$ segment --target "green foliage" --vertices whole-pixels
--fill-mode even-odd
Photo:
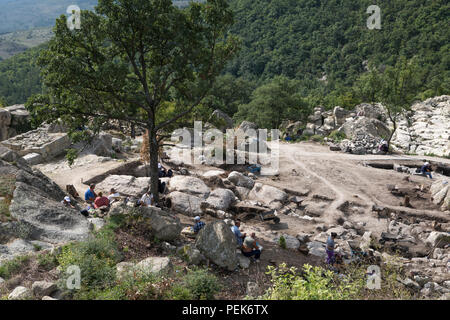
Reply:
[[[328,138],[333,139],[331,140],[339,142],[347,138],[344,132],[340,132],[336,130],[334,130],[329,134]]]
[[[0,266],[0,277],[5,279],[6,280],[10,279],[14,275],[19,273],[26,264],[30,261],[30,257],[28,256],[19,256],[17,257],[16,257],[11,260],[3,262]]]
[[[429,1],[425,0],[400,0],[375,3],[370,0],[281,0],[277,1],[261,0],[231,0],[231,7],[235,13],[235,23],[232,28],[232,32],[243,39],[243,46],[240,52],[228,65],[226,71],[238,77],[243,77],[259,81],[265,81],[279,75],[300,80],[302,84],[302,95],[307,96],[325,106],[330,107],[338,105],[349,107],[362,101],[353,93],[352,86],[361,75],[365,73],[367,64],[394,66],[401,56],[408,60],[416,56],[421,69],[428,80],[416,93],[421,93],[422,98],[449,93],[450,75],[449,60],[448,25],[450,4],[444,0]],[[365,24],[370,15],[365,12],[372,3],[381,7],[382,28],[378,30],[369,30]]]
[[[317,142],[322,143],[324,141],[324,137],[320,135],[313,135],[309,137],[310,140],[314,142]]]
[[[387,263],[382,265],[381,284],[381,289],[371,290],[367,288],[367,269],[368,265],[348,265],[338,274],[320,267],[313,267],[306,264],[300,272],[294,267],[288,268],[285,263],[276,268],[270,265],[267,272],[270,276],[272,285],[261,298],[271,300],[339,300],[360,299],[364,300],[369,299],[410,299],[412,294],[397,281],[403,271],[392,264]]]
[[[6,60],[0,61],[0,96],[3,100],[0,105],[6,106],[16,104],[25,103],[30,96],[34,94],[40,93],[42,89],[41,84],[41,79],[39,73],[39,68],[36,63],[36,59],[45,45],[43,45],[14,56]]]
[[[78,266],[81,271],[81,291],[83,294],[91,290],[103,289],[108,286],[114,283],[115,279],[115,266],[120,260],[120,254],[114,239],[114,234],[109,229],[102,229],[100,232],[96,233],[94,237],[84,242],[75,243],[67,245],[62,248],[62,252],[58,257],[58,261],[63,271],[63,281],[67,276],[65,273],[68,267],[74,265]]]
[[[299,95],[299,82],[295,80],[291,80],[285,77],[280,76],[261,86],[254,91],[251,96],[251,101],[247,104],[239,105],[238,112],[234,115],[234,119],[238,122],[245,120],[255,122],[261,128],[273,129],[279,127],[282,121],[286,119],[297,120],[305,120],[312,109],[303,98]]]
[[[58,266],[58,260],[56,255],[55,254],[45,253],[37,256],[37,261],[39,265],[39,267],[47,271],[52,269]]]
[[[65,157],[68,162],[69,166],[72,166],[74,162],[78,156],[78,150],[76,149],[70,148],[66,150],[66,154]]]
[[[216,276],[212,274],[206,269],[197,269],[191,270],[183,277],[183,281],[181,283],[174,286],[171,289],[167,294],[167,298],[177,300],[210,300],[214,299],[214,295],[219,292],[222,287],[219,282]]]
[[[284,236],[280,236],[279,240],[278,241],[279,246],[283,249],[286,249],[287,248],[286,244],[286,240]]]

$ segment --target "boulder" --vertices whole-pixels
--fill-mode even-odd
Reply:
[[[9,294],[8,299],[9,300],[24,300],[31,299],[32,295],[32,291],[27,288],[22,286],[18,286]]]
[[[201,215],[202,213],[201,205],[204,199],[187,193],[175,191],[169,194],[168,197],[171,201],[171,209],[180,213],[190,216],[195,217],[193,216]]]
[[[225,172],[224,170],[210,170],[202,174],[202,176],[205,178],[218,177],[226,173]]]
[[[113,152],[113,148],[112,135],[105,133],[101,133],[94,137],[89,145],[87,146],[83,143],[75,144],[75,148],[83,150],[81,154],[94,154],[98,156],[110,157]]]
[[[137,264],[134,268],[135,271],[140,274],[145,276],[150,275],[160,274],[166,272],[167,272],[171,269],[172,265],[170,259],[167,257],[148,257]]]
[[[256,183],[253,188],[250,192],[248,197],[250,200],[254,200],[259,201],[265,204],[269,205],[275,202],[279,202],[281,203],[287,200],[289,194],[275,187],[267,185],[264,185],[260,183]]]
[[[131,208],[124,202],[120,201],[119,201],[111,204],[110,209],[108,213],[110,217],[117,216],[119,216],[128,214]]]
[[[218,119],[219,121],[223,123],[223,124],[219,126],[219,129],[223,131],[226,129],[232,128],[234,127],[234,123],[232,119],[224,112],[218,109],[216,109],[212,114],[209,121],[214,118]]]
[[[428,237],[425,242],[431,246],[437,248],[442,248],[449,244],[450,244],[450,233],[446,232],[440,232],[432,231]]]
[[[240,267],[240,268],[244,269],[248,269],[250,265],[250,261],[251,262],[249,258],[244,256],[242,253],[238,253],[237,255],[238,263]]]
[[[333,111],[333,114],[336,127],[337,126],[341,126],[346,120],[350,113],[351,112],[342,108],[343,107],[336,106]]]
[[[242,130],[244,133],[248,131],[246,130],[252,129],[257,130],[258,128],[256,124],[251,122],[245,121],[243,121],[238,128],[238,130]]]
[[[134,270],[135,264],[131,262],[121,262],[116,265],[116,273],[118,280],[123,280],[130,276],[134,274]]]
[[[326,251],[326,247],[324,243],[315,241],[313,241],[307,243],[307,247],[309,251],[309,254],[312,255],[322,258],[326,258],[327,256]]]
[[[51,296],[44,296],[44,298],[43,296],[41,300],[45,300],[43,301],[48,300],[58,300],[58,299],[50,297]]]
[[[195,245],[205,257],[209,259],[218,266],[225,268],[231,271],[235,270],[238,264],[236,253],[237,241],[229,226],[222,221],[215,221],[217,222],[208,223],[199,233]]]
[[[296,237],[290,235],[284,234],[282,235],[286,241],[286,248],[289,249],[298,250],[299,248],[301,243],[300,242]],[[275,240],[276,243],[280,243],[279,242],[280,237],[276,237]]]
[[[195,265],[199,265],[206,260],[205,258],[198,249],[190,245],[186,245],[177,249],[177,253],[183,257],[189,264]]]
[[[236,171],[234,171],[230,173],[228,177],[228,180],[236,186],[240,187],[244,187],[250,189],[252,189],[255,183],[254,180]]]
[[[149,221],[150,227],[156,238],[163,241],[170,241],[174,240],[179,237],[182,229],[182,227],[178,218],[164,211],[159,208],[153,207],[140,207],[139,210],[141,215],[150,220]]]
[[[169,180],[168,188],[170,192],[177,191],[187,193],[205,199],[207,198],[210,192],[209,188],[203,181],[198,178],[190,176],[175,176]]]
[[[217,189],[213,191],[212,191],[206,201],[208,205],[208,207],[217,210],[221,210],[226,211],[235,201],[235,196],[233,192],[231,190],[227,189]]]
[[[149,188],[150,184],[150,177],[136,177],[128,175],[110,175],[104,180],[96,185],[96,191],[102,191],[107,194],[111,190],[109,189],[113,188],[122,195],[126,196],[139,197],[143,195]]]
[[[41,298],[45,296],[49,296],[58,289],[56,284],[52,282],[44,281],[37,281],[32,284],[32,289],[33,295],[37,298]]]

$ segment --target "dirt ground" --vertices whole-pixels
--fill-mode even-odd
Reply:
[[[270,280],[265,273],[269,265],[278,265],[284,262],[299,269],[306,263],[314,265],[324,265],[323,260],[313,256],[307,256],[298,251],[281,249],[274,239],[277,235],[284,234],[295,236],[301,233],[319,234],[318,226],[324,225],[330,228],[346,221],[353,223],[365,223],[364,229],[379,234],[387,229],[386,219],[380,220],[372,210],[373,205],[381,206],[402,211],[405,215],[416,216],[429,220],[440,219],[446,222],[450,221],[448,213],[440,211],[436,205],[432,204],[428,190],[433,181],[425,177],[412,175],[391,170],[373,168],[367,164],[378,161],[390,163],[420,163],[425,159],[450,164],[450,160],[418,156],[388,155],[353,155],[329,151],[327,146],[306,142],[293,144],[281,142],[279,152],[279,175],[258,176],[256,182],[268,184],[281,189],[304,193],[309,191],[302,204],[308,208],[304,213],[314,216],[315,223],[290,216],[280,214],[281,222],[276,225],[272,223],[264,223],[255,219],[242,223],[241,228],[244,232],[250,233],[255,232],[257,240],[264,247],[260,263],[252,262],[249,269],[230,272],[215,268],[215,272],[229,289],[222,293],[221,299],[238,299],[245,296],[247,282],[252,281],[257,283],[262,290],[270,285]],[[80,194],[87,186],[81,182],[120,166],[124,161],[97,162],[88,160],[72,168],[61,166],[41,165],[40,169],[64,189],[67,184],[74,184]],[[126,260],[144,258],[150,254],[157,255],[164,254],[148,243],[145,234],[138,230],[136,234],[131,237],[124,232],[117,235],[121,247],[127,247]],[[388,188],[391,184],[405,190],[411,201],[412,208],[403,207],[404,196],[393,195]],[[192,165],[188,169],[191,174],[198,175],[218,168],[202,165]],[[178,214],[183,226],[193,225],[192,218]],[[216,219],[204,216],[206,223]],[[135,160],[137,156],[128,156],[129,160]]]

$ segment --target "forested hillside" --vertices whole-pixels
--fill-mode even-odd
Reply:
[[[260,80],[273,78],[276,74],[303,80],[308,87],[317,86],[316,80],[325,78],[329,89],[352,85],[361,73],[365,71],[365,64],[372,63],[377,66],[384,65],[393,65],[399,56],[404,56],[408,59],[417,56],[422,67],[428,71],[429,84],[435,87],[449,79],[450,60],[449,53],[450,32],[448,27],[450,11],[450,3],[444,0],[398,0],[394,1],[352,0],[232,0],[231,4],[235,9],[235,24],[232,31],[243,38],[243,47],[240,54],[228,67],[228,71],[237,76],[245,76]],[[368,30],[366,23],[370,15],[365,12],[371,4],[377,4],[381,10],[381,29]]]
[[[450,4],[444,0],[407,0],[385,1],[361,0],[229,0],[236,15],[232,33],[242,38],[242,49],[235,59],[230,62],[225,72],[228,76],[220,78],[212,94],[205,102],[210,108],[219,108],[232,115],[239,111],[239,119],[247,118],[250,101],[261,99],[255,95],[265,90],[255,91],[252,98],[251,92],[259,87],[270,85],[275,89],[282,80],[273,78],[281,76],[294,80],[289,89],[296,91],[295,102],[301,97],[304,107],[299,114],[304,115],[304,108],[319,104],[329,107],[336,105],[350,107],[363,99],[354,91],[359,78],[371,68],[383,68],[387,65],[393,65],[401,57],[414,60],[419,67],[421,86],[417,93],[419,99],[449,93],[450,74],[449,39]],[[37,74],[33,74],[36,70],[27,59],[35,56],[35,52],[0,63],[1,88],[0,96],[4,96],[8,103],[22,103],[33,90],[40,90]],[[366,11],[371,4],[377,4],[381,10],[381,29],[368,30],[366,22],[370,15]],[[14,83],[5,80],[3,75],[8,71],[7,79],[14,78]],[[15,84],[26,83],[24,87]],[[234,95],[233,88],[239,89]],[[238,108],[242,103],[247,106]]]
[[[36,64],[36,60],[41,50],[46,45],[41,45],[41,46],[31,49],[23,53],[18,54],[11,58],[0,62],[0,105],[8,105],[20,103],[24,103],[31,95],[41,91],[40,71]]]

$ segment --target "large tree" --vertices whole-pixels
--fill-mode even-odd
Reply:
[[[99,0],[95,11],[81,11],[81,29],[68,30],[65,15],[57,19],[54,29],[54,37],[40,57],[45,93],[31,98],[27,105],[32,114],[41,121],[54,121],[60,119],[69,126],[71,137],[75,140],[85,136],[86,132],[99,132],[104,124],[112,120],[125,121],[148,130],[150,150],[151,191],[158,200],[158,152],[164,133],[201,103],[226,63],[237,50],[238,41],[227,33],[232,21],[232,15],[226,0],[208,0],[203,3],[192,3],[186,10],[174,7],[171,0]],[[80,131],[76,129],[87,125],[90,131]]]

